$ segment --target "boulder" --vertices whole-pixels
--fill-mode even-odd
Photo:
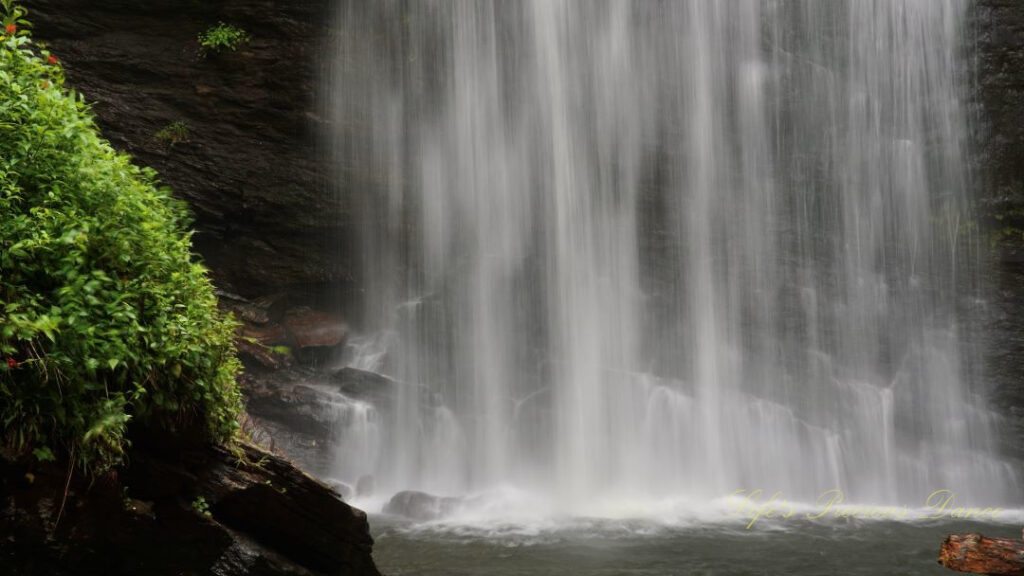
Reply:
[[[437,407],[443,403],[439,395],[424,386],[400,382],[387,376],[350,367],[345,367],[331,373],[328,378],[329,383],[337,386],[337,390],[342,394],[348,397],[369,402],[383,412],[387,412],[394,404],[403,390],[414,390],[422,406],[426,408]]]
[[[992,575],[1017,576],[1024,576],[1024,541],[1015,539],[999,538],[988,538],[980,534],[950,534],[941,545],[938,562],[949,569],[961,572]]]
[[[424,492],[414,491],[403,491],[394,495],[384,508],[383,513],[396,515],[419,521],[435,520],[451,514],[457,510],[461,501],[457,498],[435,496]]]
[[[347,325],[341,317],[324,311],[316,310],[306,307],[298,307],[288,311],[283,321],[289,339],[297,348],[333,348],[342,344],[348,332]]]
[[[118,575],[177,576],[182,574],[251,575],[379,575],[371,557],[372,543],[365,514],[344,503],[333,491],[281,458],[246,444],[233,451],[214,447],[179,450],[142,441],[135,443],[127,468],[91,481],[74,475],[68,484],[66,472],[56,465],[28,469],[25,464],[0,460],[0,573],[23,575]]]
[[[391,404],[397,399],[400,383],[386,376],[372,372],[349,367],[345,367],[331,373],[328,381],[337,386],[339,392],[351,397],[371,402],[380,407]]]

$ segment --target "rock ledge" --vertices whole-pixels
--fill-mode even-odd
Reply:
[[[31,470],[19,464],[0,458],[0,573],[15,575],[197,575],[235,576],[248,575],[357,575],[380,576],[371,558],[372,543],[365,514],[343,502],[337,494],[284,459],[244,444],[235,454],[219,447],[182,451],[149,445],[145,450],[136,448],[130,456],[131,466],[91,482],[72,479],[63,513],[57,522],[66,476],[57,465]]]

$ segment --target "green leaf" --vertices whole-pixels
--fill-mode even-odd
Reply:
[[[44,446],[34,449],[33,452],[34,457],[40,462],[44,462],[55,461],[56,459],[53,453],[49,447]]]

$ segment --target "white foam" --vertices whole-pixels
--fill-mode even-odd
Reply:
[[[739,495],[726,495],[709,499],[681,496],[655,499],[643,498],[607,498],[595,500],[586,511],[564,509],[556,500],[510,486],[504,486],[496,489],[464,496],[450,514],[433,520],[417,522],[403,522],[401,530],[418,535],[445,534],[456,536],[495,539],[510,539],[519,544],[547,535],[569,533],[596,533],[614,536],[646,536],[672,530],[708,527],[743,532],[787,531],[811,524],[851,529],[886,522],[913,524],[980,522],[997,526],[1024,524],[1024,508],[1000,509],[983,517],[974,512],[971,518],[963,517],[964,511],[916,505],[846,503],[828,506],[813,502],[777,501],[773,509],[766,507],[758,511],[757,505],[768,503],[768,497],[753,502]],[[372,513],[380,513],[388,499],[379,497],[352,502]]]

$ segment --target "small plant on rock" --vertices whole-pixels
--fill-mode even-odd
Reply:
[[[186,123],[181,121],[177,121],[163,127],[154,134],[154,139],[169,146],[173,146],[177,144],[189,142],[192,132],[192,128]]]
[[[209,505],[203,496],[197,496],[195,500],[191,503],[191,507],[196,513],[206,517],[211,517],[212,515],[209,509]]]
[[[241,46],[251,41],[251,38],[246,31],[238,27],[221,22],[218,25],[211,27],[199,35],[198,39],[201,53],[205,56],[221,53],[226,50],[235,51]]]

